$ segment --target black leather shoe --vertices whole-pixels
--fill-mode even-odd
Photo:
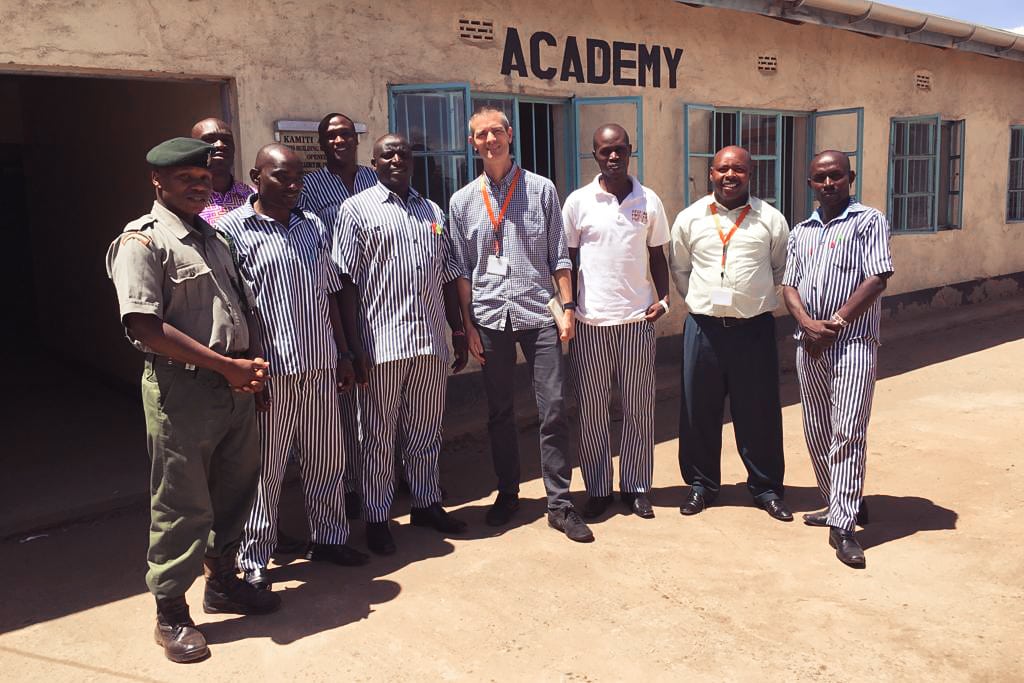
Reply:
[[[266,614],[276,611],[281,605],[280,595],[269,590],[262,590],[235,575],[233,571],[229,573],[221,573],[215,576],[207,576],[203,606],[205,612],[211,614],[223,613],[249,615]]]
[[[308,545],[307,541],[297,539],[291,537],[279,530],[277,536],[277,541],[275,549],[275,553],[288,555],[293,554],[302,554],[306,549]]]
[[[361,498],[358,492],[354,491],[345,491],[345,511],[346,517],[350,520],[355,520],[360,519],[361,513]]]
[[[412,507],[410,517],[412,526],[431,527],[442,533],[460,533],[466,530],[467,523],[452,516],[438,503],[433,503],[427,507],[423,508]]]
[[[867,565],[863,550],[857,541],[852,531],[830,527],[829,540],[830,546],[836,549],[836,555],[839,560],[850,567],[857,568],[863,568]]]
[[[272,583],[269,578],[268,571],[265,567],[252,570],[245,571],[244,576],[245,581],[254,587],[260,590],[272,590]]]
[[[773,498],[762,503],[758,502],[757,505],[763,509],[774,519],[785,522],[789,522],[793,521],[793,515],[782,499],[777,498]]]
[[[803,515],[804,523],[811,526],[819,526],[821,527],[828,526],[828,520],[829,507],[824,509]],[[866,501],[862,499],[856,519],[856,523],[861,526],[866,526],[869,522],[869,515]]]
[[[507,524],[519,508],[519,500],[517,494],[498,493],[496,500],[486,513],[485,520],[486,524],[493,527],[503,526]]]
[[[197,661],[209,657],[209,650],[204,636],[196,627],[190,616],[188,607],[184,597],[157,599],[157,621],[154,633],[155,642],[164,648],[165,655],[171,662],[184,663]]]
[[[584,519],[592,519],[604,514],[612,502],[613,498],[611,495],[606,496],[590,496],[582,508],[581,514]]]
[[[652,504],[645,493],[630,493],[622,492],[621,497],[623,502],[633,514],[645,519],[650,519],[655,517]]]
[[[568,506],[555,510],[549,510],[547,515],[549,526],[563,533],[571,540],[578,542],[590,542],[594,540],[592,532],[572,506]]]
[[[395,553],[397,549],[390,531],[390,522],[366,522],[367,545],[370,551],[379,555],[391,555]]]
[[[691,488],[687,498],[680,507],[680,513],[687,516],[698,514],[704,510],[707,506],[704,496],[698,491]]]
[[[360,566],[366,564],[369,560],[369,556],[346,544],[325,544],[311,543],[309,548],[305,554],[305,559],[312,561],[326,561],[343,566]]]

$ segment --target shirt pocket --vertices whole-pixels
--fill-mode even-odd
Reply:
[[[837,243],[833,242],[829,249],[832,253],[831,257],[831,261],[834,268],[840,271],[845,272],[851,271],[860,267],[860,260],[856,250],[852,248],[853,245],[843,240]]]
[[[184,264],[178,266],[174,274],[169,277],[173,284],[174,296],[183,298],[185,302],[185,307],[192,311],[212,307],[215,292],[215,288],[213,272],[207,264],[200,262]]]
[[[376,226],[365,230],[363,233],[363,243],[365,254],[365,258],[369,261],[386,261],[394,258],[394,250],[393,237],[386,228],[380,226]]]

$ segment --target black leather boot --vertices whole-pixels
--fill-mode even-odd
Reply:
[[[184,596],[173,598],[157,598],[157,621],[154,634],[156,643],[164,648],[165,656],[170,660],[177,663],[186,663],[200,660],[209,656],[209,650],[204,636],[196,627],[190,616],[189,609]]]
[[[280,595],[269,590],[262,590],[239,577],[234,566],[234,555],[224,558],[208,558],[204,560],[206,567],[206,585],[203,605],[205,613],[227,613],[249,615],[264,614],[276,611],[281,605]]]

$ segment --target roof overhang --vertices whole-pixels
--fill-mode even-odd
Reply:
[[[676,0],[682,4],[697,7],[709,7],[754,13],[792,23],[811,23],[880,37],[893,38],[948,49],[957,49],[993,57],[1024,62],[1024,35],[1012,32],[866,0]]]

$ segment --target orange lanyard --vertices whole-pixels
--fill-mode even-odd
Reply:
[[[521,173],[521,168],[517,168],[516,172],[511,182],[507,193],[497,218],[495,217],[488,193],[486,189],[486,175],[481,175],[481,193],[493,228],[495,240],[494,249],[496,256],[500,251],[499,233],[508,207]]]
[[[728,245],[734,234],[746,218],[751,209],[750,203],[745,206],[733,226],[727,234],[723,231],[719,217],[716,204],[712,203],[710,206],[710,210],[717,228],[719,236],[723,246],[721,265],[723,269],[723,278],[724,276],[724,269],[726,264]]]

